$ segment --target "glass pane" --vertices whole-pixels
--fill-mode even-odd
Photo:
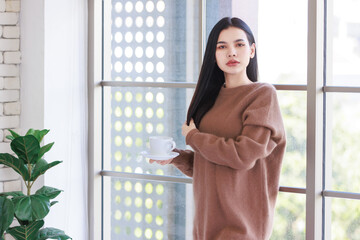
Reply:
[[[193,94],[193,89],[175,88],[143,88],[129,87],[117,88],[105,87],[104,93],[104,169],[122,172],[155,174],[160,175],[168,175],[185,176],[172,165],[164,166],[156,164],[149,164],[145,158],[140,153],[148,148],[148,140],[149,136],[157,135],[164,136],[172,136],[178,147],[176,148],[185,149],[185,140],[181,133],[181,126],[185,122],[188,105]]]
[[[331,205],[326,206],[331,209],[331,213],[326,217],[326,222],[327,220],[326,226],[329,226],[331,229],[331,231],[326,231],[326,235],[327,234],[331,233],[331,237],[329,236],[325,236],[325,239],[338,240],[360,240],[360,200],[338,199],[328,199],[327,203]]]
[[[331,164],[328,168],[331,169],[332,176],[327,178],[327,188],[341,191],[360,192],[360,127],[359,123],[360,119],[360,94],[352,93],[327,93],[327,123],[326,121],[327,128],[327,162]]]
[[[305,239],[305,225],[306,196],[303,194],[299,194],[280,192],[277,200],[274,219],[273,233],[270,239],[273,240],[300,240]]]
[[[264,0],[253,1],[249,0],[230,0],[226,1],[212,0],[206,0],[206,35],[207,37],[213,27],[221,18],[231,16],[238,17],[245,21],[250,27],[255,37],[257,48],[260,81],[276,84],[307,84],[307,1],[297,0],[293,1],[281,0],[276,0],[272,1]]]
[[[206,41],[212,29],[217,22],[224,17],[230,17],[234,15],[232,15],[233,7],[233,0],[224,1],[214,0],[206,0]]]
[[[299,0],[292,1],[284,0],[276,0],[272,1],[264,0],[259,0],[258,13],[258,55],[260,80],[266,82],[277,84],[306,84],[307,80],[307,1]]]
[[[105,178],[104,209],[104,239],[120,240],[127,239],[192,239],[193,198],[192,191],[192,184],[169,183],[150,181],[132,180],[121,178]]]
[[[199,24],[193,24],[199,22],[199,10],[198,1],[162,1],[144,0],[140,1],[116,0],[104,0],[104,80],[127,81],[148,81],[152,82],[175,81],[197,81],[199,66]]]
[[[301,187],[305,188],[306,184],[306,105],[307,107],[306,100],[307,97],[306,92],[292,91],[277,91],[279,102],[281,109],[287,137],[287,146],[282,168],[280,180],[280,185],[284,186]]]
[[[327,76],[327,85],[356,86],[360,86],[360,15],[358,14],[360,7],[360,1],[352,0],[333,0],[333,5],[328,7],[329,13],[327,28],[328,38],[327,47],[329,51],[328,56],[327,67],[330,71],[330,76]]]
[[[258,10],[258,1],[246,0],[229,0],[225,1],[215,0],[206,0],[206,37],[208,37],[214,25],[221,19],[225,17],[237,17],[241,19],[247,23],[250,27],[256,39],[257,39],[257,24],[258,18],[257,20]]]

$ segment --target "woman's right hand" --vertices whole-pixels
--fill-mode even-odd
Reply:
[[[186,138],[187,135],[191,130],[196,129],[196,126],[193,119],[192,118],[188,126],[187,122],[185,122],[182,126],[182,135]]]
[[[162,165],[166,165],[170,163],[172,163],[170,162],[174,159],[172,157],[171,159],[165,160],[155,160],[151,159],[150,158],[149,163],[151,163],[151,164],[155,162],[156,163]]]

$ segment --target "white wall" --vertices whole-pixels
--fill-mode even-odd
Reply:
[[[68,234],[75,239],[86,239],[87,215],[87,146],[86,142],[87,126],[86,62],[87,38],[85,24],[86,17],[85,0],[60,0],[45,3],[45,100],[45,128],[52,129],[47,140],[51,142],[55,140],[54,151],[48,155],[49,159],[64,161],[56,170],[58,176],[54,177],[50,175],[45,175],[45,184],[65,190],[59,197],[60,207],[54,208],[54,212],[47,219],[47,223],[58,226],[62,229],[68,229]]]
[[[21,90],[20,98],[22,102],[22,109],[20,119],[20,128],[23,135],[29,128],[40,129],[44,129],[44,4],[43,0],[28,0],[26,1],[22,1],[20,14],[21,38],[21,45],[22,61],[20,69],[21,83]],[[37,189],[43,185],[43,178],[37,179],[37,182],[33,189]]]
[[[21,94],[23,113],[21,117],[21,128],[51,129],[43,143],[56,142],[50,152],[45,155],[45,159],[49,162],[60,160],[64,162],[46,172],[43,182],[45,185],[64,190],[56,200],[60,202],[53,206],[45,221],[45,227],[55,227],[63,230],[74,239],[88,239],[87,234],[87,153],[86,145],[87,125],[86,50],[87,11],[86,0],[28,0],[22,1],[21,18],[21,35],[23,58],[21,74],[23,80]]]

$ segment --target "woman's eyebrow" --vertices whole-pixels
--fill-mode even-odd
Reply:
[[[242,39],[238,39],[234,41],[234,43],[239,42],[243,42],[246,40]],[[228,43],[224,41],[221,41],[217,42],[217,44],[226,44]]]

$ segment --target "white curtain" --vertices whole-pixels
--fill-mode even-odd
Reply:
[[[87,0],[53,0],[44,2],[44,40],[45,44],[44,53],[45,64],[44,83],[44,127],[51,130],[45,139],[45,143],[56,142],[52,150],[44,156],[48,162],[61,159],[63,163],[51,169],[45,174],[44,185],[65,190],[56,198],[60,202],[53,206],[45,221],[45,226],[58,228],[64,230],[66,234],[77,240],[88,239],[87,184],[87,136],[88,132],[87,97]]]

